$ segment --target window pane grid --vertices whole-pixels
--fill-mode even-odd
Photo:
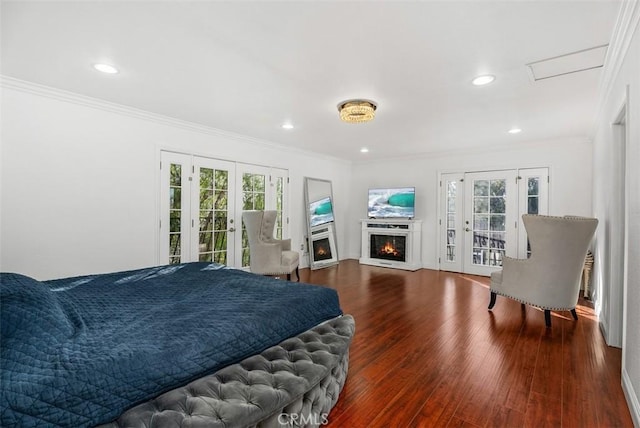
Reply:
[[[276,196],[275,194],[276,201],[276,210],[278,214],[277,217],[278,220],[277,223],[275,239],[282,239],[283,235],[283,199],[284,177],[276,177]]]
[[[169,262],[173,264],[181,262],[181,224],[182,208],[181,204],[182,192],[182,165],[171,163],[169,167],[169,256]]]
[[[527,201],[526,212],[529,214],[539,214],[540,188],[539,184],[540,184],[541,177],[529,177],[527,180]],[[527,244],[526,255],[528,259],[531,255],[530,243],[527,237]]]
[[[228,186],[228,171],[211,168],[200,168],[200,212],[198,257],[200,261],[213,261],[226,260],[227,232]]]
[[[455,262],[456,258],[456,247],[455,243],[456,235],[456,222],[455,224],[456,210],[457,182],[455,181],[448,181],[447,184],[446,209],[446,231],[447,235],[446,258],[447,262]]]
[[[493,179],[491,180],[474,180],[473,201],[473,263],[481,265],[500,266],[505,252],[506,208],[506,179]]]
[[[243,210],[265,210],[266,190],[266,175],[264,174],[243,173],[242,178],[242,188]],[[247,268],[250,264],[248,241],[246,238],[246,229],[243,222],[241,230],[242,236],[242,257],[241,266]]]

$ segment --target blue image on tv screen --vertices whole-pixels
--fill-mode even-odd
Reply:
[[[334,221],[334,216],[330,197],[327,197],[314,202],[309,203],[310,223],[311,227],[332,222]]]
[[[415,188],[411,187],[405,188],[386,188],[370,189],[368,196],[368,218],[413,218],[415,215]]]

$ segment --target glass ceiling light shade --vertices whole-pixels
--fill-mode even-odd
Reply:
[[[120,71],[117,68],[109,64],[99,63],[93,65],[93,67],[97,70],[107,74],[116,74]]]
[[[375,116],[375,112],[377,108],[377,105],[371,101],[365,100],[347,100],[349,101],[344,101],[338,104],[338,109],[340,113],[340,117],[344,122],[351,123],[361,123],[371,121]]]
[[[486,85],[493,82],[495,80],[495,76],[491,75],[482,75],[473,79],[472,84],[476,86],[481,86]]]

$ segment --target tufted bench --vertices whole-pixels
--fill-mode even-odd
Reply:
[[[99,426],[103,428],[130,427],[150,428],[155,427],[248,427],[315,426],[321,425],[336,402],[346,379],[348,368],[349,348],[355,329],[354,319],[349,314],[330,320],[236,364],[231,365],[179,388],[172,390],[128,410],[111,423]]]

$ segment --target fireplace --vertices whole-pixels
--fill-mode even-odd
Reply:
[[[362,238],[360,263],[377,266],[394,268],[414,271],[422,268],[421,251],[421,221],[405,219],[370,219],[362,221]]]
[[[406,243],[407,237],[400,235],[391,235],[370,233],[370,258],[375,259],[381,259],[402,262],[406,262]]]
[[[329,266],[336,263],[338,260],[338,254],[335,244],[333,228],[332,224],[323,224],[325,225],[314,226],[311,230],[311,245],[309,249],[310,264],[312,265],[312,269],[316,269]]]
[[[333,258],[332,253],[330,242],[328,237],[319,239],[313,241],[313,261],[320,261],[329,260]]]

